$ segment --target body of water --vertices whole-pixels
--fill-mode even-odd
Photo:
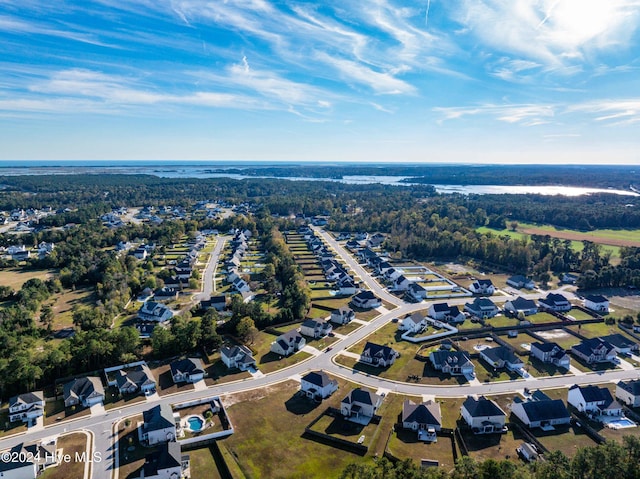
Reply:
[[[157,164],[140,162],[130,163],[79,165],[66,162],[57,166],[47,165],[27,166],[23,164],[14,166],[5,162],[0,162],[0,176],[33,175],[105,174],[151,175],[164,178],[228,178],[237,180],[263,178],[275,178],[271,176],[253,176],[230,173],[215,172],[212,170],[229,169],[240,169],[249,165],[232,165],[217,164],[197,165]],[[607,193],[639,197],[639,193],[629,190],[609,189],[555,185],[541,186],[511,185],[433,185],[438,193],[481,194],[531,194],[577,196],[594,193]],[[340,178],[276,177],[280,179],[294,181],[326,181],[350,184],[378,184],[400,186],[420,185],[416,183],[411,183],[411,176],[359,175],[346,175]]]

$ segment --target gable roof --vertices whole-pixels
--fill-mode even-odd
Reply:
[[[583,386],[578,386],[574,385],[569,390],[577,388],[587,403],[594,402],[599,402],[603,401],[606,406],[613,401],[610,391],[606,388],[601,388],[593,385]]]
[[[367,290],[363,290],[356,294],[353,299],[356,299],[364,301],[374,299],[378,299],[373,292]]]
[[[433,310],[436,312],[446,312],[450,310],[448,303],[434,303],[433,305],[432,303]]]
[[[593,354],[596,349],[604,346],[606,348],[606,352],[609,353],[614,350],[613,346],[608,342],[599,338],[592,338],[588,339],[585,339],[580,343],[572,347],[572,349],[586,356]]]
[[[388,360],[396,356],[397,354],[395,350],[388,346],[379,345],[375,343],[367,342],[364,347],[362,355],[364,356],[381,358],[387,360]]]
[[[617,384],[617,386],[635,396],[640,395],[640,380],[631,380],[626,382],[621,380]]]
[[[149,368],[146,364],[142,364],[129,368],[125,371],[121,369],[117,372],[116,378],[117,384],[119,388],[123,386],[129,382],[135,384],[138,388],[146,384],[155,383],[155,379]]]
[[[157,476],[160,470],[171,469],[181,467],[182,461],[181,448],[178,442],[171,441],[166,443],[161,444],[157,450],[145,456],[145,462],[143,468],[144,477],[150,477]]]
[[[490,299],[486,298],[476,297],[472,303],[466,303],[465,307],[466,306],[468,305],[472,307],[472,309],[497,309],[497,306]]]
[[[418,324],[422,323],[425,319],[425,318],[420,312],[416,312],[412,314],[405,317],[405,319],[410,319],[414,324]]]
[[[175,376],[177,374],[189,374],[191,375],[204,373],[204,369],[202,361],[200,358],[185,358],[171,362],[170,367],[172,376]]]
[[[585,296],[585,299],[594,303],[603,303],[608,302],[607,298],[601,295],[589,295]]]
[[[462,407],[464,407],[472,417],[493,416],[507,416],[494,401],[485,398],[481,395],[477,400],[469,395],[463,403]]]
[[[43,391],[35,391],[21,394],[10,398],[9,406],[12,407],[18,404],[33,404],[39,402],[44,402],[44,396]]]
[[[66,401],[69,397],[86,398],[95,392],[104,396],[104,388],[99,377],[81,377],[73,380],[65,384],[63,388],[63,396]]]
[[[511,363],[522,363],[523,361],[515,354],[513,350],[505,346],[498,346],[498,347],[483,349],[480,353],[491,359],[493,361],[503,361]]]
[[[433,351],[430,355],[431,360],[436,367],[441,367],[445,365],[456,366],[462,367],[464,365],[469,364],[473,365],[468,355],[465,351],[437,350],[438,351]]]
[[[528,401],[521,404],[529,420],[533,422],[565,418],[571,417],[564,403],[561,399],[556,399],[554,400],[540,400]]]
[[[637,347],[637,343],[636,343],[622,335],[618,333],[615,333],[610,335],[602,337],[600,339],[609,343],[614,346],[618,348],[630,348]]]
[[[143,417],[144,425],[143,427],[146,432],[160,430],[170,427],[175,427],[175,422],[172,409],[170,405],[165,403],[163,403],[143,411]]]
[[[531,348],[535,347],[537,349],[543,352],[551,352],[555,347],[562,349],[554,342],[534,342],[530,344]]]
[[[535,309],[536,305],[534,301],[529,299],[525,299],[525,298],[519,296],[515,300],[511,300],[510,302],[513,307],[517,310],[522,310]]]
[[[415,422],[419,424],[437,425],[441,425],[441,412],[439,403],[430,400],[422,403],[417,404],[408,399],[403,402],[402,418],[402,422]]]
[[[381,396],[379,396],[371,391],[367,389],[360,388],[356,388],[348,393],[348,395],[340,402],[347,404],[351,404],[357,402],[363,404],[370,405],[374,405],[381,400]]]
[[[545,303],[545,304],[549,304],[568,303],[568,299],[563,295],[558,293],[549,293],[546,298],[541,299],[538,301]]]
[[[317,386],[321,388],[333,383],[338,383],[334,380],[330,379],[326,372],[321,370],[317,371],[313,371],[302,377],[302,380],[306,381]]]

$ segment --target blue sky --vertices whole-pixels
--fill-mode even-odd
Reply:
[[[311,1],[227,0],[0,0],[0,159],[95,159],[282,160],[523,163],[599,163],[640,164],[640,0],[434,0],[428,1],[362,0]]]

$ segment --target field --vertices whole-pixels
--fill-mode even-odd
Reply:
[[[248,477],[293,478],[335,478],[339,476],[346,465],[352,462],[366,462],[372,460],[315,441],[302,438],[305,427],[328,406],[338,407],[341,400],[353,386],[338,378],[340,389],[330,398],[319,405],[297,395],[299,383],[290,381],[267,388],[245,392],[225,398],[225,406],[234,424],[235,434],[219,442],[221,449],[225,449],[238,459],[241,470]]]
[[[52,327],[53,331],[73,326],[73,312],[72,310],[74,306],[90,306],[95,300],[95,296],[93,292],[94,288],[79,288],[75,290],[66,290],[56,296],[52,306],[54,317]]]
[[[189,456],[190,462],[191,477],[195,478],[205,477],[209,479],[221,479],[222,477],[219,472],[214,458],[213,447],[209,448],[203,448],[186,452]]]
[[[0,285],[9,286],[15,290],[19,290],[25,282],[31,279],[36,278],[40,279],[44,281],[53,277],[55,272],[54,270],[23,270],[15,268],[11,268],[9,269],[3,269],[0,273]]]

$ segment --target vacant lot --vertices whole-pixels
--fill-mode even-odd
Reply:
[[[8,269],[3,269],[0,273],[0,285],[9,286],[15,290],[19,290],[25,282],[31,279],[36,278],[40,279],[44,281],[53,277],[55,273],[55,270],[23,270],[16,268],[10,268]]]
[[[526,234],[548,235],[552,237],[580,242],[585,240],[601,244],[616,246],[640,246],[640,230],[596,230],[588,232],[584,232],[573,230],[559,229],[549,226],[534,226],[524,225],[517,229]]]
[[[68,455],[73,459],[69,462],[62,461],[58,466],[49,468],[42,473],[38,478],[45,479],[59,479],[82,478],[86,467],[90,467],[88,462],[80,461],[76,461],[76,455],[81,455],[85,453],[89,456],[91,451],[88,449],[89,441],[88,435],[83,433],[72,433],[58,437],[56,448],[58,453],[64,455]]]
[[[463,437],[469,451],[470,456],[477,460],[495,459],[494,460],[514,459],[518,458],[516,449],[522,442],[527,441],[525,437],[516,432],[510,430],[506,433],[500,434],[488,434],[476,435],[470,432],[463,433]]]
[[[339,476],[346,465],[352,462],[366,462],[372,460],[311,440],[302,438],[306,426],[328,406],[338,407],[341,400],[353,386],[338,378],[340,388],[333,396],[319,405],[297,395],[299,386],[297,382],[290,381],[271,387],[233,395],[224,400],[228,412],[234,424],[235,434],[220,442],[220,447],[228,450],[233,456],[237,457],[242,471],[250,477],[289,478],[335,478]]]

